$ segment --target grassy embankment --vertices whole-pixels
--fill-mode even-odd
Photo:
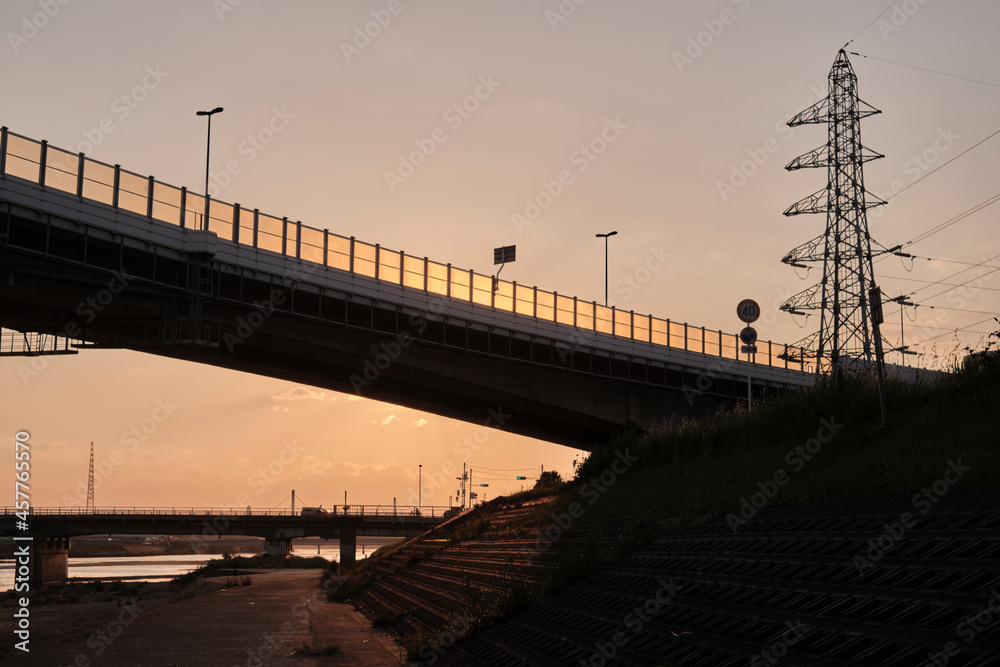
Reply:
[[[883,429],[876,381],[865,377],[826,378],[815,387],[785,394],[755,407],[751,415],[742,407],[730,407],[704,418],[675,417],[645,431],[628,430],[591,454],[571,481],[557,488],[531,491],[487,502],[434,535],[437,546],[409,556],[416,561],[449,544],[476,537],[537,535],[576,504],[581,511],[566,535],[614,527],[619,537],[612,546],[599,541],[567,551],[549,573],[546,587],[530,595],[518,594],[516,587],[483,609],[479,600],[468,600],[466,617],[477,619],[466,632],[485,627],[526,607],[537,595],[559,591],[646,541],[657,519],[699,520],[705,517],[739,511],[742,501],[766,487],[774,491],[766,501],[769,506],[910,496],[941,479],[952,463],[969,468],[949,492],[996,491],[1000,486],[1000,360],[996,354],[969,368],[958,369],[932,383],[886,382],[889,426]],[[383,547],[347,577],[327,575],[330,598],[347,599],[380,575],[378,564],[382,557],[408,545]],[[551,497],[514,522],[499,523],[492,517],[497,508],[528,503],[544,496]],[[417,637],[404,640],[414,654],[429,638]]]

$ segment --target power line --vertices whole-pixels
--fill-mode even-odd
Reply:
[[[983,278],[1000,270],[1000,266],[990,271],[969,280],[954,287],[950,287],[930,297],[925,297],[924,300],[929,300],[934,298],[959,287],[964,286],[969,283]],[[932,284],[918,289],[917,291],[933,286],[933,282]],[[970,269],[965,269],[966,271]]]
[[[945,333],[925,339],[920,343],[923,344],[929,341],[946,335],[951,332],[956,333],[960,331],[966,331],[972,327],[976,326],[985,322],[993,320],[995,318],[989,317],[969,325],[966,327],[950,329],[950,327]],[[974,333],[994,333],[992,332],[971,332]],[[927,328],[942,328],[940,327],[924,327]]]
[[[930,171],[924,174],[898,191],[886,197],[885,201],[892,199],[938,171],[988,140],[1000,133],[999,129],[985,138],[976,143]]]
[[[924,279],[896,276],[891,276],[883,274],[878,274],[878,277],[885,279],[927,283],[934,283],[954,287],[959,287],[963,285],[948,283],[942,283],[938,281],[933,281]],[[1000,288],[990,287],[980,287],[977,289],[988,291],[996,291],[1000,292]]]
[[[866,55],[855,52],[849,52],[853,55],[868,59],[876,60],[887,63],[909,68],[940,75],[990,86],[995,87],[1000,87],[1000,84],[979,80],[917,66]]]
[[[902,245],[906,246],[914,244],[950,226],[991,205],[1000,201],[1000,193],[990,198],[953,217],[910,240]]]
[[[860,31],[846,43],[845,42],[844,48],[845,48],[856,39],[869,28],[883,15],[893,6],[896,4],[897,0],[892,0],[892,2],[881,12],[876,16]]]

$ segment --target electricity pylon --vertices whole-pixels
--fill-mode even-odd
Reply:
[[[87,504],[86,511],[89,513],[95,513],[95,490],[94,461],[94,445],[92,441],[90,451],[89,476],[88,483]]]
[[[790,119],[787,124],[792,127],[809,123],[827,123],[828,143],[791,161],[785,168],[791,170],[809,167],[825,167],[829,170],[827,187],[794,204],[783,213],[787,216],[808,213],[827,213],[826,230],[822,235],[790,251],[781,261],[794,267],[807,267],[806,262],[823,262],[823,281],[786,300],[780,310],[802,315],[807,310],[820,310],[820,328],[795,346],[805,349],[804,356],[815,356],[817,372],[872,369],[872,363],[882,364],[881,339],[878,330],[882,303],[873,276],[871,246],[866,217],[866,209],[886,203],[865,191],[862,164],[884,156],[861,145],[860,119],[882,112],[858,99],[857,79],[844,50],[840,50],[830,72],[828,96]]]

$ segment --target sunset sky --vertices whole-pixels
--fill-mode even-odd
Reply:
[[[785,120],[826,94],[828,72],[841,46],[871,57],[851,56],[863,99],[884,113],[862,121],[862,142],[887,157],[865,165],[866,186],[881,197],[906,189],[868,217],[871,235],[885,246],[904,244],[998,195],[1000,80],[1000,4],[989,0],[724,0],[677,2],[650,0],[349,0],[341,2],[240,0],[110,1],[9,0],[0,4],[1,123],[15,132],[198,192],[204,188],[206,122],[194,112],[224,106],[212,122],[212,193],[216,198],[490,275],[493,247],[517,244],[518,256],[503,277],[588,300],[604,300],[604,242],[594,234],[617,230],[609,244],[610,302],[618,307],[735,333],[738,300],[759,300],[765,313],[756,326],[762,339],[794,343],[819,327],[819,315],[806,320],[775,311],[784,299],[819,281],[819,266],[806,275],[780,263],[783,254],[823,232],[823,216],[782,217],[785,208],[827,184],[824,170],[784,171],[789,160],[827,141],[825,126],[786,127]],[[34,506],[83,505],[90,442],[97,446],[98,506],[286,506],[291,489],[307,504],[368,504],[416,501],[418,465],[423,465],[423,504],[447,505],[463,462],[491,483],[486,496],[519,489],[514,475],[537,476],[540,466],[571,475],[575,450],[359,398],[225,370],[125,351],[87,351],[71,357],[0,359],[0,426],[10,439],[19,428],[32,433]],[[938,366],[960,345],[981,346],[1000,308],[997,210],[991,206],[904,248],[918,259],[878,261],[875,273],[887,296],[906,295],[920,305],[903,313],[906,339],[925,355],[907,362]],[[887,337],[898,345],[900,311],[886,307]],[[666,255],[661,269],[643,272],[650,257]],[[553,184],[565,170],[570,176],[555,194]]]

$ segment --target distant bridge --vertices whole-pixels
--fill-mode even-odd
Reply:
[[[23,523],[12,508],[4,508],[0,517],[0,537],[14,539],[16,548],[30,545],[33,582],[65,581],[68,576],[68,552],[71,538],[86,535],[198,535],[208,542],[216,540],[221,535],[263,536],[268,554],[283,555],[290,553],[292,539],[307,537],[340,540],[340,564],[349,565],[356,561],[356,536],[412,537],[420,534],[443,521],[450,508],[437,506],[349,506],[332,510],[328,516],[306,516],[294,514],[287,510],[246,511],[229,508],[99,508],[93,511],[83,511],[77,508],[31,509]]]
[[[752,363],[741,359],[738,336],[578,299],[413,256],[204,196],[1,129],[0,139],[0,326],[13,330],[0,337],[0,354],[32,355],[70,352],[89,347],[132,349],[347,392],[588,450],[631,422],[646,425],[672,413],[714,410],[720,401],[746,399],[749,370],[755,396],[813,383],[815,376],[803,363],[803,350],[762,340]]]

